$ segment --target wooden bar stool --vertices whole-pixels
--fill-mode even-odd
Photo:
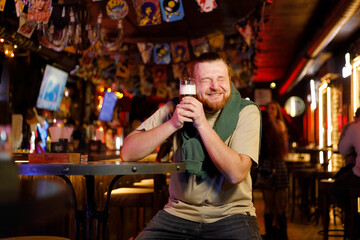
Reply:
[[[152,209],[154,200],[154,187],[151,187],[151,181],[145,181],[141,183],[142,187],[122,187],[115,189],[111,191],[111,195],[108,203],[109,205],[110,216],[112,219],[116,219],[117,227],[117,233],[116,239],[128,239],[131,237],[135,237],[144,227],[146,223],[146,208]],[[105,197],[107,194],[105,192]],[[153,213],[152,215],[148,217],[152,217]],[[130,220],[131,224],[130,222],[126,220]]]
[[[329,229],[329,224],[330,220],[329,216],[331,201],[328,191],[330,186],[335,180],[333,179],[321,179],[319,182],[319,194],[320,202],[319,207],[320,207],[322,211],[323,225],[323,230],[319,232],[319,233],[323,235],[323,240],[327,240],[329,236],[338,237],[340,237],[344,235],[342,234],[329,234],[330,230],[332,232],[343,232],[343,230],[339,229]]]
[[[292,170],[292,197],[291,220],[294,221],[296,207],[299,207],[301,216],[301,218],[305,216],[310,217],[310,207],[315,201],[315,186],[316,168],[300,168]]]

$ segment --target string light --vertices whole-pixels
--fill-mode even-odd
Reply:
[[[16,50],[18,46],[16,44],[14,45],[11,43],[7,41],[3,38],[0,38],[0,52],[3,52],[6,58],[7,57],[11,58],[15,57],[15,48]]]

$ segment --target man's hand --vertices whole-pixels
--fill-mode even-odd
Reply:
[[[177,106],[177,110],[181,120],[184,122],[193,122],[194,126],[198,128],[207,122],[204,111],[202,103],[195,98],[193,97],[184,97],[181,101]]]

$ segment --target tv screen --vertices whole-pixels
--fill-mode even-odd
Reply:
[[[99,120],[104,121],[111,122],[113,118],[113,114],[114,108],[116,104],[118,98],[115,93],[111,92],[105,92],[103,103],[102,107],[99,114]]]
[[[55,67],[50,65],[46,65],[45,71],[43,77],[36,105],[37,108],[45,109],[53,111],[59,111],[66,83],[68,77],[68,73]]]

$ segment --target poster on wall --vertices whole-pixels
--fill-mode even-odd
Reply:
[[[171,22],[176,21],[183,19],[184,15],[183,5],[182,4],[182,0],[160,0],[161,11],[163,20],[167,22]]]
[[[170,46],[166,43],[156,43],[153,49],[154,61],[157,64],[169,64],[171,60],[171,55]]]
[[[161,15],[160,11],[159,0],[135,0],[135,6],[138,24],[140,26],[145,26],[156,25],[161,23]]]
[[[190,60],[190,57],[188,45],[187,41],[178,41],[180,42],[175,42],[171,43],[171,49],[172,59],[173,63],[178,63],[188,61]]]
[[[210,48],[210,47],[207,41],[206,37],[203,37],[199,38],[191,40],[191,44],[193,49],[193,52],[196,57],[200,56],[202,53],[209,52]]]
[[[47,23],[49,21],[52,10],[52,4],[51,0],[30,0],[30,3],[28,8],[28,12],[27,19],[30,20],[34,20],[34,21]]]

